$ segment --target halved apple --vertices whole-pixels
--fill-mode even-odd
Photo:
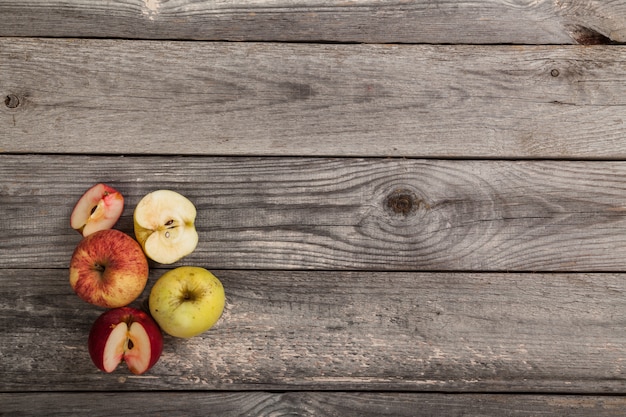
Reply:
[[[87,236],[97,231],[112,228],[121,216],[124,206],[124,199],[121,193],[107,185],[100,183],[95,185],[85,192],[76,204],[71,214],[70,223],[71,227],[76,230],[84,236]]]
[[[148,371],[158,360],[162,352],[163,344],[163,338],[160,328],[152,318],[144,311],[130,307],[120,307],[105,312],[98,317],[92,326],[88,340],[88,348],[92,361],[99,369],[108,373],[112,373],[123,360],[131,372],[138,375]]]
[[[192,202],[179,193],[169,190],[158,190],[148,194],[141,199],[134,211],[134,232],[146,255],[154,261],[164,264],[171,264],[194,251],[198,242],[198,235],[194,224],[196,216],[196,209]]]

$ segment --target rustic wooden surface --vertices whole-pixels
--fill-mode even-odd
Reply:
[[[0,415],[106,415],[505,416],[622,416],[626,411],[626,52],[626,1],[381,1],[373,2],[289,1],[117,0],[113,2],[0,0],[0,305]],[[195,264],[212,270],[225,284],[228,306],[215,328],[189,341],[166,336],[163,357],[149,373],[136,377],[122,367],[110,375],[96,370],[89,358],[85,341],[91,324],[103,310],[80,301],[68,285],[67,266],[80,236],[69,227],[69,215],[78,197],[95,182],[107,182],[124,193],[127,206],[116,228],[132,234],[132,208],[146,192],[167,187],[187,195],[198,207],[199,248],[172,267],[152,263],[148,288],[133,305],[143,307],[151,285],[167,268]]]
[[[623,397],[591,396],[587,397],[575,396],[499,395],[449,394],[372,393],[354,392],[292,392],[274,393],[262,392],[240,393],[180,393],[168,392],[158,394],[160,401],[155,401],[155,395],[147,393],[77,393],[70,396],[57,393],[25,394],[0,394],[0,403],[7,415],[21,415],[25,408],[46,416],[87,415],[96,417],[149,415],[159,417],[196,416],[217,415],[227,417],[243,416],[269,416],[286,415],[341,417],[347,416],[380,417],[401,417],[410,416],[441,417],[491,416],[510,417],[534,417],[538,416],[555,417],[582,417],[592,415],[599,417],[622,417],[626,402]]]
[[[4,16],[0,36],[20,36],[223,40],[246,41],[278,41],[396,43],[457,43],[495,44],[500,43],[549,44],[625,42],[626,38],[626,4],[620,0],[593,1],[589,0],[486,0],[467,2],[440,0],[389,0],[342,2],[327,0],[268,0],[262,1],[240,0],[207,1],[199,0],[118,0],[97,5],[85,0],[62,1],[56,0],[1,0],[0,16]]]
[[[626,101],[626,51],[623,47],[475,46],[389,45],[341,45],[242,43],[150,42],[143,41],[18,39],[0,39],[0,92],[10,103],[1,113],[0,149],[7,152],[147,154],[374,156],[458,158],[626,158],[626,142],[622,139]]]
[[[626,277],[622,274],[555,274],[293,271],[277,270],[213,270],[227,289],[227,305],[223,317],[211,331],[187,341],[166,336],[162,358],[149,373],[137,377],[122,369],[107,375],[92,366],[85,343],[90,326],[102,310],[83,304],[68,287],[65,269],[4,269],[0,287],[2,301],[2,391],[23,391],[256,390],[316,390],[490,392],[572,393],[617,394],[624,393],[624,353],[622,327],[626,317]],[[148,287],[165,271],[153,268]],[[132,305],[142,307],[148,291]],[[33,281],[24,294],[24,278]]]
[[[202,244],[184,261],[205,263],[219,269],[415,270],[480,271],[625,271],[626,267],[626,163],[621,161],[555,161],[427,160],[384,158],[262,158],[146,156],[136,157],[69,155],[0,155],[0,177],[10,179],[2,185],[4,222],[11,229],[0,240],[0,266],[10,268],[64,268],[80,237],[67,224],[74,202],[90,184],[103,181],[116,185],[126,196],[126,209],[117,227],[132,234],[132,210],[143,195],[157,188],[176,189],[190,198],[201,212],[196,222]]]

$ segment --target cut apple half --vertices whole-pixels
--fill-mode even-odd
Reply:
[[[170,264],[175,262],[194,251],[198,242],[198,235],[195,227],[196,209],[192,202],[179,193],[169,190],[158,190],[145,195],[137,205],[134,211],[134,230],[136,238],[149,258],[163,264]]]
[[[138,375],[148,371],[158,360],[162,352],[163,342],[162,334],[157,324],[146,312],[130,307],[121,307],[104,312],[94,323],[90,332],[88,342],[89,353],[95,365],[100,369],[108,373],[113,372],[123,360],[131,372]]]
[[[76,204],[72,212],[70,219],[70,224],[72,228],[76,230],[84,236],[87,236],[97,231],[108,229],[112,228],[121,216],[124,206],[124,199],[121,193],[106,184],[99,183],[87,190],[81,197]]]

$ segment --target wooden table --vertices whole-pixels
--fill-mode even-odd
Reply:
[[[626,49],[626,1],[375,1],[203,0],[29,1],[0,0],[0,288],[0,415],[204,415],[539,416],[624,416],[626,412]],[[68,285],[68,263],[80,236],[69,227],[69,215],[80,194],[97,182],[109,183],[126,195],[126,209],[116,228],[132,234],[132,210],[143,194],[166,187],[184,194],[197,206],[200,242],[195,252],[174,265],[152,264],[148,287],[133,305],[142,306],[153,283],[166,270],[181,265],[198,265],[214,271],[226,287],[227,305],[220,322],[208,332],[188,340],[166,336],[163,356],[150,372],[136,377],[122,367],[107,375],[90,362],[86,341],[91,324],[104,310],[81,301]]]

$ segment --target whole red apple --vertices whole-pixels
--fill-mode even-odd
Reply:
[[[149,269],[147,259],[140,245],[130,236],[116,229],[108,229],[93,233],[83,239],[75,249],[71,259],[69,272],[70,284],[78,296],[87,302],[101,307],[110,308],[125,306],[135,300],[143,291],[147,283]]]
[[[104,312],[98,317],[92,326],[88,340],[88,349],[93,363],[101,370],[109,373],[115,370],[121,361],[125,361],[131,373],[139,375],[149,370],[158,360],[162,352],[163,344],[163,338],[160,328],[152,318],[144,311],[130,307],[121,307]]]

